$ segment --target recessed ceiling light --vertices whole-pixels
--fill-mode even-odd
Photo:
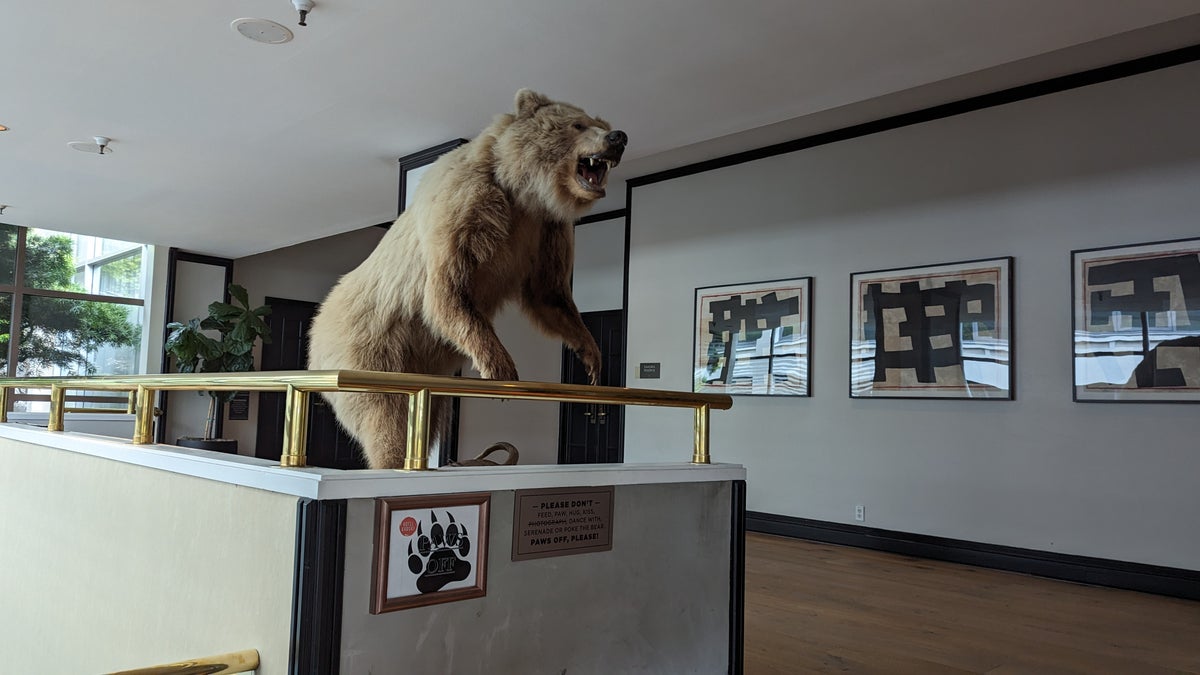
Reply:
[[[231,28],[245,37],[254,41],[267,44],[282,44],[291,41],[294,36],[291,30],[284,26],[275,22],[263,19],[253,18],[241,18],[231,22]]]

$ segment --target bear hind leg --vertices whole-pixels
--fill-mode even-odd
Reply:
[[[406,442],[408,407],[408,396],[395,394],[354,394],[359,400],[355,402],[358,435],[369,469],[402,469],[406,454]]]
[[[407,428],[409,396],[397,394],[358,394],[363,400],[359,402],[360,429],[360,441],[370,469],[403,469],[407,451]],[[444,446],[449,434],[452,415],[452,398],[434,395],[431,399],[430,420],[430,448],[437,444],[442,455],[448,450]]]

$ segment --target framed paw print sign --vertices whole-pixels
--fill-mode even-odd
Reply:
[[[377,614],[415,607],[486,596],[487,529],[490,498],[489,493],[377,498],[370,613]]]

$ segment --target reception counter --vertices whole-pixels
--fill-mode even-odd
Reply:
[[[712,673],[740,672],[745,484],[744,468],[725,464],[660,464],[470,467],[415,472],[290,468],[259,459],[0,423],[1,578],[0,660],[10,672],[64,673],[109,672],[252,648],[260,654],[258,673]]]

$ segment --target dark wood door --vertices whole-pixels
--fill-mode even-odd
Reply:
[[[623,461],[623,406],[598,404],[560,404],[560,419],[559,464],[616,463]],[[623,310],[583,313],[584,322],[600,347],[602,361],[601,386],[623,386],[625,367],[623,349]],[[562,383],[589,384],[588,376],[582,362],[571,350],[564,348]]]
[[[317,309],[317,303],[268,297],[265,302],[273,309],[266,321],[271,328],[272,343],[263,345],[261,370],[304,370],[307,364],[308,332]],[[360,469],[366,467],[359,444],[337,424],[332,408],[321,396],[313,394],[310,401],[307,452],[307,465],[338,469]],[[256,457],[278,460],[281,454],[285,405],[285,394],[276,392],[260,392]]]

